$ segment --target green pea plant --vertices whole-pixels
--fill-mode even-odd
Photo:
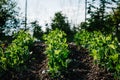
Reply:
[[[77,45],[79,45],[86,48],[90,45],[88,44],[91,39],[89,38],[91,37],[90,33],[85,30],[81,30],[81,31],[76,33],[74,39]]]
[[[31,36],[26,30],[26,32],[22,30],[19,31],[19,32],[15,34],[15,38],[12,42],[6,49],[3,55],[3,51],[1,50],[0,49],[1,53],[0,51],[0,56],[2,56],[0,59],[0,64],[1,64],[3,65],[0,65],[0,69],[1,68],[5,70],[13,70],[20,71],[25,68],[26,64],[25,66],[25,63],[28,59],[30,54],[29,49],[29,45],[31,45],[33,43],[34,39],[35,38],[31,37]]]
[[[52,31],[47,35],[44,35],[43,37],[45,41],[45,42],[47,45],[47,47],[45,53],[47,54],[48,60],[48,64],[49,72],[53,78],[56,77],[60,77],[61,73],[66,70],[67,67],[69,62],[68,57],[69,52],[68,48],[68,44],[66,42],[66,37],[65,39],[66,34],[64,32],[57,29]]]
[[[83,47],[87,48],[89,50],[90,54],[93,58],[95,63],[100,65],[100,66],[105,68],[109,71],[113,72],[114,74],[115,79],[118,78],[116,79],[120,79],[120,57],[119,59],[120,55],[120,51],[119,50],[120,46],[117,44],[119,43],[116,37],[113,37],[111,34],[107,35],[103,35],[101,32],[97,31],[99,32],[93,31],[95,32],[89,32],[85,30],[83,30],[79,32],[75,35],[75,41],[77,45],[83,45]]]

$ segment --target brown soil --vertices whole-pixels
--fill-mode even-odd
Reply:
[[[42,43],[37,43],[33,46],[35,47],[31,50],[33,50],[33,54],[32,54],[30,59],[29,60],[26,64],[27,64],[27,67],[25,71],[21,72],[12,71],[12,70],[9,71],[0,77],[0,80],[110,80],[114,80],[112,74],[103,69],[98,67],[98,66],[93,63],[93,59],[89,56],[89,54],[86,49],[84,49],[75,45],[74,43],[70,43],[69,46],[70,53],[69,58],[70,60],[71,58],[71,61],[69,65],[67,71],[66,69],[66,73],[63,74],[61,78],[53,79],[51,79],[48,73],[46,72],[48,71],[47,64],[48,60],[45,54],[44,53],[45,49],[45,45]]]

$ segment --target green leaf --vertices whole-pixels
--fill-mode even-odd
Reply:
[[[98,57],[97,50],[93,49],[92,51],[92,55],[95,61],[96,60],[97,60],[99,56]]]
[[[108,46],[113,49],[116,49],[116,46],[112,44],[109,44]]]
[[[56,55],[60,54],[61,50],[55,50],[55,54],[58,54]]]
[[[111,59],[112,59],[114,63],[118,61],[118,56],[120,55],[116,53],[116,54],[111,55],[110,58]]]
[[[118,65],[115,67],[118,72],[120,72],[120,64],[116,64]]]

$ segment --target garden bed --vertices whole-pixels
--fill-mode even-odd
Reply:
[[[70,53],[69,58],[71,61],[69,65],[67,70],[64,72],[67,72],[62,74],[60,79],[56,78],[58,79],[51,79],[48,73],[47,74],[48,69],[47,64],[48,60],[45,54],[44,55],[45,48],[45,44],[41,43],[38,43],[34,45],[33,49],[33,53],[31,54],[31,58],[29,60],[26,64],[27,64],[27,67],[25,71],[21,72],[11,71],[13,70],[9,71],[2,76],[1,75],[0,80],[114,80],[112,74],[103,69],[98,67],[98,66],[93,63],[93,60],[89,54],[86,49],[76,46],[74,43],[70,43],[69,46]]]

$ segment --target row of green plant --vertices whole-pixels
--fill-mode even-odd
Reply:
[[[85,30],[82,30],[75,35],[75,40],[76,44],[81,45],[89,50],[90,54],[93,58],[96,64],[98,64],[102,67],[106,68],[109,71],[113,72],[114,74],[115,79],[120,79],[120,52],[119,47],[120,49],[119,43],[116,37],[114,37],[111,35],[106,35],[106,36],[104,35],[100,32],[99,31],[89,32]]]
[[[14,35],[14,39],[15,38],[12,42],[11,45],[10,43],[6,49],[3,49],[1,46],[0,51],[0,72],[4,72],[8,70],[12,70],[19,71],[25,68],[26,65],[25,64],[26,61],[28,60],[30,52],[29,51],[30,46],[33,42],[34,40],[29,33],[22,30],[20,31]]]
[[[29,48],[30,50],[32,43],[33,45],[34,38],[26,31],[20,30],[22,31],[20,31],[15,34],[14,35],[14,39],[11,44],[10,44],[6,47],[3,46],[5,45],[1,45],[0,50],[0,74],[10,70],[19,71],[24,70],[26,66],[26,61],[28,61],[30,54]],[[68,48],[67,39],[65,38],[66,34],[62,31],[58,29],[56,29],[52,31],[48,34],[46,34],[43,36],[43,40],[44,38],[46,45],[47,43],[47,47],[45,53],[46,53],[49,60],[48,61],[49,73],[50,73],[52,77],[60,77],[60,76],[67,68],[69,61],[68,56],[69,52]]]
[[[43,37],[45,41],[45,42],[47,45],[47,47],[45,53],[47,54],[48,60],[48,64],[49,72],[51,75],[51,76],[55,78],[56,77],[60,77],[61,73],[66,70],[69,62],[68,57],[69,52],[68,48],[68,44],[66,43],[66,39],[65,37],[66,35],[63,31],[56,29],[52,31],[47,35],[43,35],[45,36]]]

